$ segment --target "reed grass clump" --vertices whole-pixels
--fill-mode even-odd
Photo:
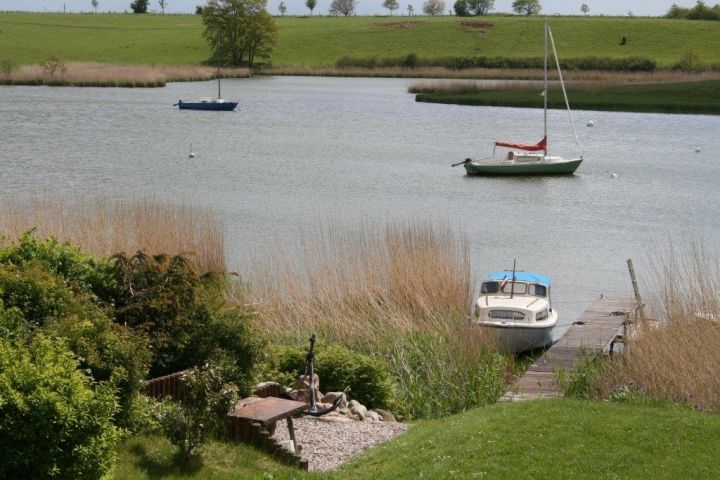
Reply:
[[[466,236],[456,232],[445,222],[415,219],[406,221],[364,221],[354,230],[337,223],[319,225],[314,234],[301,233],[295,246],[276,244],[257,255],[253,265],[250,285],[239,300],[256,306],[255,326],[279,342],[303,345],[311,333],[317,332],[322,342],[341,344],[387,361],[397,387],[397,397],[401,415],[428,418],[452,414],[470,407],[495,401],[503,391],[506,361],[495,352],[480,332],[471,328],[467,319],[472,293],[469,246]]]
[[[167,82],[196,81],[204,81],[217,78],[217,69],[211,66],[193,65],[178,66],[170,65],[148,65],[132,64],[120,65],[89,62],[85,63],[74,62],[63,65],[63,69],[48,75],[48,71],[39,65],[25,65],[16,70],[10,72],[0,80],[0,84],[17,85],[83,86],[104,87],[164,87]],[[251,71],[247,68],[222,68],[219,75],[224,78],[246,78],[251,76]]]
[[[647,397],[687,403],[701,410],[720,411],[720,378],[717,374],[720,368],[720,257],[699,240],[687,240],[686,246],[676,248],[671,245],[662,253],[649,254],[650,273],[646,282],[651,292],[647,299],[647,309],[652,319],[638,325],[634,334],[627,339],[626,352],[621,359],[603,367],[603,392],[608,395],[618,391],[618,386]]]
[[[103,198],[89,199],[69,199],[46,195],[7,196],[1,197],[0,220],[0,233],[11,241],[18,238],[25,232],[34,228],[37,237],[44,238],[52,236],[63,242],[67,240],[82,247],[87,253],[98,255],[111,255],[121,252],[132,254],[142,249],[151,254],[165,253],[170,254],[187,253],[193,255],[194,262],[200,271],[225,271],[224,236],[224,225],[218,215],[210,209],[195,208],[186,203],[173,203],[150,198],[141,198],[111,201]]]

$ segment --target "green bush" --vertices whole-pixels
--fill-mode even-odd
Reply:
[[[39,328],[44,326],[50,319],[62,317],[69,314],[76,306],[75,297],[61,278],[37,265],[32,264],[25,267],[19,267],[12,265],[0,268],[0,295],[6,308],[15,308],[29,324],[30,328]]]
[[[16,343],[0,338],[0,478],[99,478],[108,472],[114,461],[113,453],[120,433],[111,422],[117,406],[112,389],[106,384],[93,385],[91,379],[78,370],[78,363],[62,342],[49,340],[39,335],[29,343]]]
[[[519,58],[474,56],[470,57],[458,56],[453,56],[426,58],[419,58],[413,52],[405,56],[379,58],[375,56],[360,58],[345,56],[336,62],[336,67],[341,68],[353,67],[364,68],[412,68],[429,67],[444,68],[449,70],[488,69],[543,69],[544,59],[540,57],[533,57]],[[629,71],[633,72],[650,71],[657,69],[657,63],[653,60],[641,57],[629,57],[616,59],[607,57],[583,57],[577,58],[562,59],[560,62],[563,69],[570,70]]]
[[[192,262],[183,255],[160,255],[150,256],[142,251],[129,258],[124,254],[115,255],[113,271],[117,282],[117,289],[113,299],[115,306],[115,321],[147,336],[153,353],[150,376],[156,377],[180,371],[210,362],[221,366],[228,381],[238,382],[243,391],[249,391],[251,374],[260,352],[259,339],[250,327],[248,319],[238,310],[229,308],[223,297],[225,284],[219,275],[197,273]]]
[[[187,368],[208,363],[215,365],[221,370],[223,381],[235,384],[243,395],[251,394],[254,383],[253,374],[262,354],[262,343],[259,337],[251,327],[250,319],[239,310],[235,308],[219,306],[211,309],[206,305],[196,311],[190,326],[188,342],[181,361],[173,371],[180,371]]]
[[[339,345],[321,346],[316,345],[314,366],[314,370],[320,379],[320,390],[325,393],[336,391],[345,391],[349,398],[356,400],[369,408],[395,408],[393,384],[385,362],[377,358],[368,356]],[[261,380],[274,380],[289,387],[306,369],[306,350],[285,346],[275,346],[267,349],[267,357],[266,372],[269,377]]]
[[[147,376],[151,356],[147,347],[148,342],[125,327],[116,324],[98,312],[89,311],[80,316],[70,316],[50,322],[44,331],[49,335],[64,339],[71,350],[79,359],[81,369],[89,371],[95,381],[107,382],[113,386],[120,407],[115,416],[116,425],[135,431],[142,427],[137,419],[139,414],[137,398],[142,386],[142,382]]]
[[[97,257],[83,253],[79,247],[73,245],[68,241],[60,244],[53,236],[43,241],[36,239],[33,234],[34,230],[30,230],[22,235],[18,240],[17,245],[11,244],[3,245],[0,249],[0,265],[12,265],[22,268],[32,265],[37,265],[58,275],[64,279],[72,290],[94,294],[100,298],[106,298],[113,289],[114,279],[111,274],[111,264],[109,260],[103,257]]]
[[[179,454],[185,460],[198,453],[208,436],[212,434],[218,435],[224,433],[226,418],[228,412],[237,400],[237,388],[232,384],[228,384],[223,381],[222,374],[219,368],[209,365],[205,365],[201,368],[194,368],[184,373],[182,380],[183,390],[186,395],[181,403],[172,401],[168,396],[160,402],[154,402],[154,416],[161,430],[173,445],[177,446]]]

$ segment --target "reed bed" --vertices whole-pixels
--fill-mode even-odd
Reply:
[[[14,85],[90,86],[103,87],[163,87],[168,82],[195,81],[204,81],[217,78],[217,69],[209,66],[181,66],[163,65],[159,66],[149,65],[120,65],[96,63],[67,63],[65,73],[58,72],[52,77],[45,76],[41,67],[37,65],[26,65],[13,72],[7,77],[0,78],[0,83]],[[246,68],[222,68],[219,76],[226,78],[246,78],[251,76],[251,71]]]
[[[657,71],[648,73],[644,72],[622,74],[603,72],[572,72],[568,74],[564,74],[563,79],[567,88],[576,90],[600,88],[621,85],[639,85],[665,83],[679,83],[696,82],[720,79],[720,72],[693,74],[681,72],[671,72]],[[544,78],[540,75],[538,78],[528,79],[518,79],[506,78],[502,81],[489,83],[485,81],[459,80],[446,80],[424,81],[413,83],[408,88],[408,92],[416,94],[427,93],[471,94],[486,91],[517,90],[538,90],[539,82]],[[556,76],[550,76],[549,89],[558,89],[562,86]]]
[[[720,378],[717,373],[720,369],[720,288],[720,256],[711,250],[700,240],[687,240],[682,247],[676,248],[671,244],[664,250],[653,249],[664,253],[648,254],[650,269],[647,282],[651,293],[646,300],[648,313],[654,319],[640,325],[627,344],[627,354],[622,357],[622,361],[613,362],[603,375],[604,391],[608,391],[615,385],[632,385],[633,390],[650,396],[688,403],[704,410],[720,412]]]
[[[97,255],[110,255],[121,252],[131,255],[141,249],[151,254],[163,253],[174,254],[183,253],[190,254],[200,271],[225,271],[224,236],[224,225],[216,213],[209,209],[198,209],[185,203],[175,204],[154,199],[142,198],[110,201],[104,198],[67,200],[47,194],[42,195],[3,197],[0,212],[0,232],[11,241],[33,228],[39,238],[55,237],[60,241],[68,240],[82,247],[84,251]]]
[[[492,349],[480,332],[471,328],[467,318],[473,290],[471,280],[469,246],[467,237],[454,231],[446,221],[416,220],[363,221],[356,229],[350,229],[337,222],[319,225],[312,235],[302,231],[295,246],[277,244],[256,255],[251,271],[252,281],[240,301],[256,305],[255,326],[280,342],[302,345],[313,331],[323,342],[338,343],[386,360],[399,387],[402,402],[414,417],[437,417],[496,400],[505,387],[504,376],[507,365]]]

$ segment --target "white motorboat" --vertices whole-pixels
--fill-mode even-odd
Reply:
[[[558,321],[558,314],[551,306],[551,280],[543,275],[519,271],[502,271],[490,274],[483,282],[472,316],[472,322],[480,327],[497,345],[500,350],[507,353],[516,353],[546,347],[553,343],[554,329]]]

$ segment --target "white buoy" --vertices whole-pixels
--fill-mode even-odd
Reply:
[[[611,173],[610,176],[610,178],[617,178],[617,174],[615,173]]]
[[[695,151],[696,153],[700,153],[701,152],[701,148],[699,146],[697,147],[696,147]]]
[[[195,154],[193,150],[192,144],[190,144],[190,151],[189,156],[190,158],[194,158],[195,156]]]
[[[594,126],[594,122],[591,120],[587,122],[587,126],[590,127]]]

